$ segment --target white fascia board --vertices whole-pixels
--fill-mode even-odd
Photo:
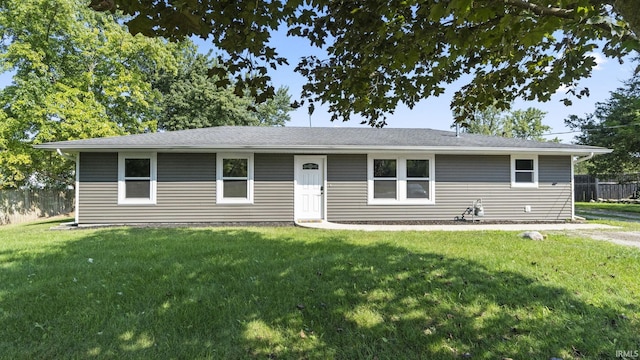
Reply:
[[[439,154],[461,154],[468,155],[475,154],[494,155],[529,154],[533,153],[551,155],[572,155],[605,154],[613,151],[610,149],[546,148],[515,148],[493,147],[471,147],[449,146],[430,147],[414,146],[324,146],[292,145],[285,148],[278,146],[245,145],[241,146],[201,146],[181,145],[165,148],[143,145],[117,145],[106,148],[102,145],[89,145],[81,147],[75,147],[65,148],[58,145],[50,147],[46,146],[38,146],[42,149],[61,150],[70,153],[87,151],[98,152],[131,151],[180,152],[208,152],[225,151],[267,153],[294,153],[327,154],[348,153],[346,154],[377,152],[425,152]]]

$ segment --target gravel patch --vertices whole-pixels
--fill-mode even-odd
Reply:
[[[640,232],[610,231],[612,232],[606,231],[608,232],[594,232],[582,233],[585,235],[593,239],[597,240],[608,241],[617,244],[621,245],[632,246],[640,248]]]

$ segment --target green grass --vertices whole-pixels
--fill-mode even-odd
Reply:
[[[592,223],[601,224],[612,226],[617,228],[611,229],[607,229],[597,230],[602,232],[611,231],[615,232],[620,231],[640,231],[640,222],[636,222],[619,220],[610,220],[601,219],[597,220],[589,220],[588,222]]]
[[[640,325],[640,250],[553,233],[545,242],[526,241],[509,232],[427,232],[377,233],[322,231],[294,228],[184,228],[164,229],[117,228],[73,231],[48,231],[50,225],[0,226],[0,359],[136,359],[140,358],[167,359],[445,359],[469,357],[473,359],[559,359],[615,359],[617,350],[639,350]]]
[[[640,204],[634,204],[612,203],[601,203],[593,202],[595,203],[583,202],[575,203],[576,210],[582,210],[586,211],[591,210],[600,210],[620,212],[625,213],[636,214],[640,214]]]

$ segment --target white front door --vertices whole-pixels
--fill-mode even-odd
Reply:
[[[324,170],[326,157],[322,156],[295,156],[295,169],[294,173],[295,179],[295,216],[296,220],[324,220],[324,196],[325,174]]]

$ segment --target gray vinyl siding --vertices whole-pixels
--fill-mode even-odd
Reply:
[[[256,221],[293,222],[293,155],[282,154],[254,154],[254,204],[216,204],[216,153],[157,153],[157,200],[155,205],[118,205],[118,153],[80,153],[79,217],[79,223],[143,223],[166,222],[182,223],[207,222],[233,222]]]
[[[480,155],[435,155],[435,205],[368,205],[367,194],[367,155],[329,155],[327,163],[327,220],[332,221],[390,221],[413,220],[451,220],[458,216],[477,199],[482,199],[487,220],[563,220],[571,217],[571,158],[567,156],[540,156],[538,161],[539,169],[539,188],[511,188],[511,180],[510,156]],[[531,213],[525,213],[524,209],[526,205],[531,206]]]
[[[451,220],[462,213],[476,199],[482,198],[487,220],[563,220],[571,217],[571,156],[538,156],[539,188],[511,188],[511,174],[509,155],[435,155],[435,205],[367,205],[367,154],[346,155],[327,155],[327,221],[391,221],[414,220]],[[254,154],[254,204],[216,204],[216,153],[157,153],[157,201],[155,205],[118,205],[118,153],[80,153],[79,199],[78,217],[80,223],[148,223],[171,222],[175,223],[267,221],[280,222],[292,222],[294,218],[294,154]],[[531,213],[523,212],[526,205],[531,206]]]

